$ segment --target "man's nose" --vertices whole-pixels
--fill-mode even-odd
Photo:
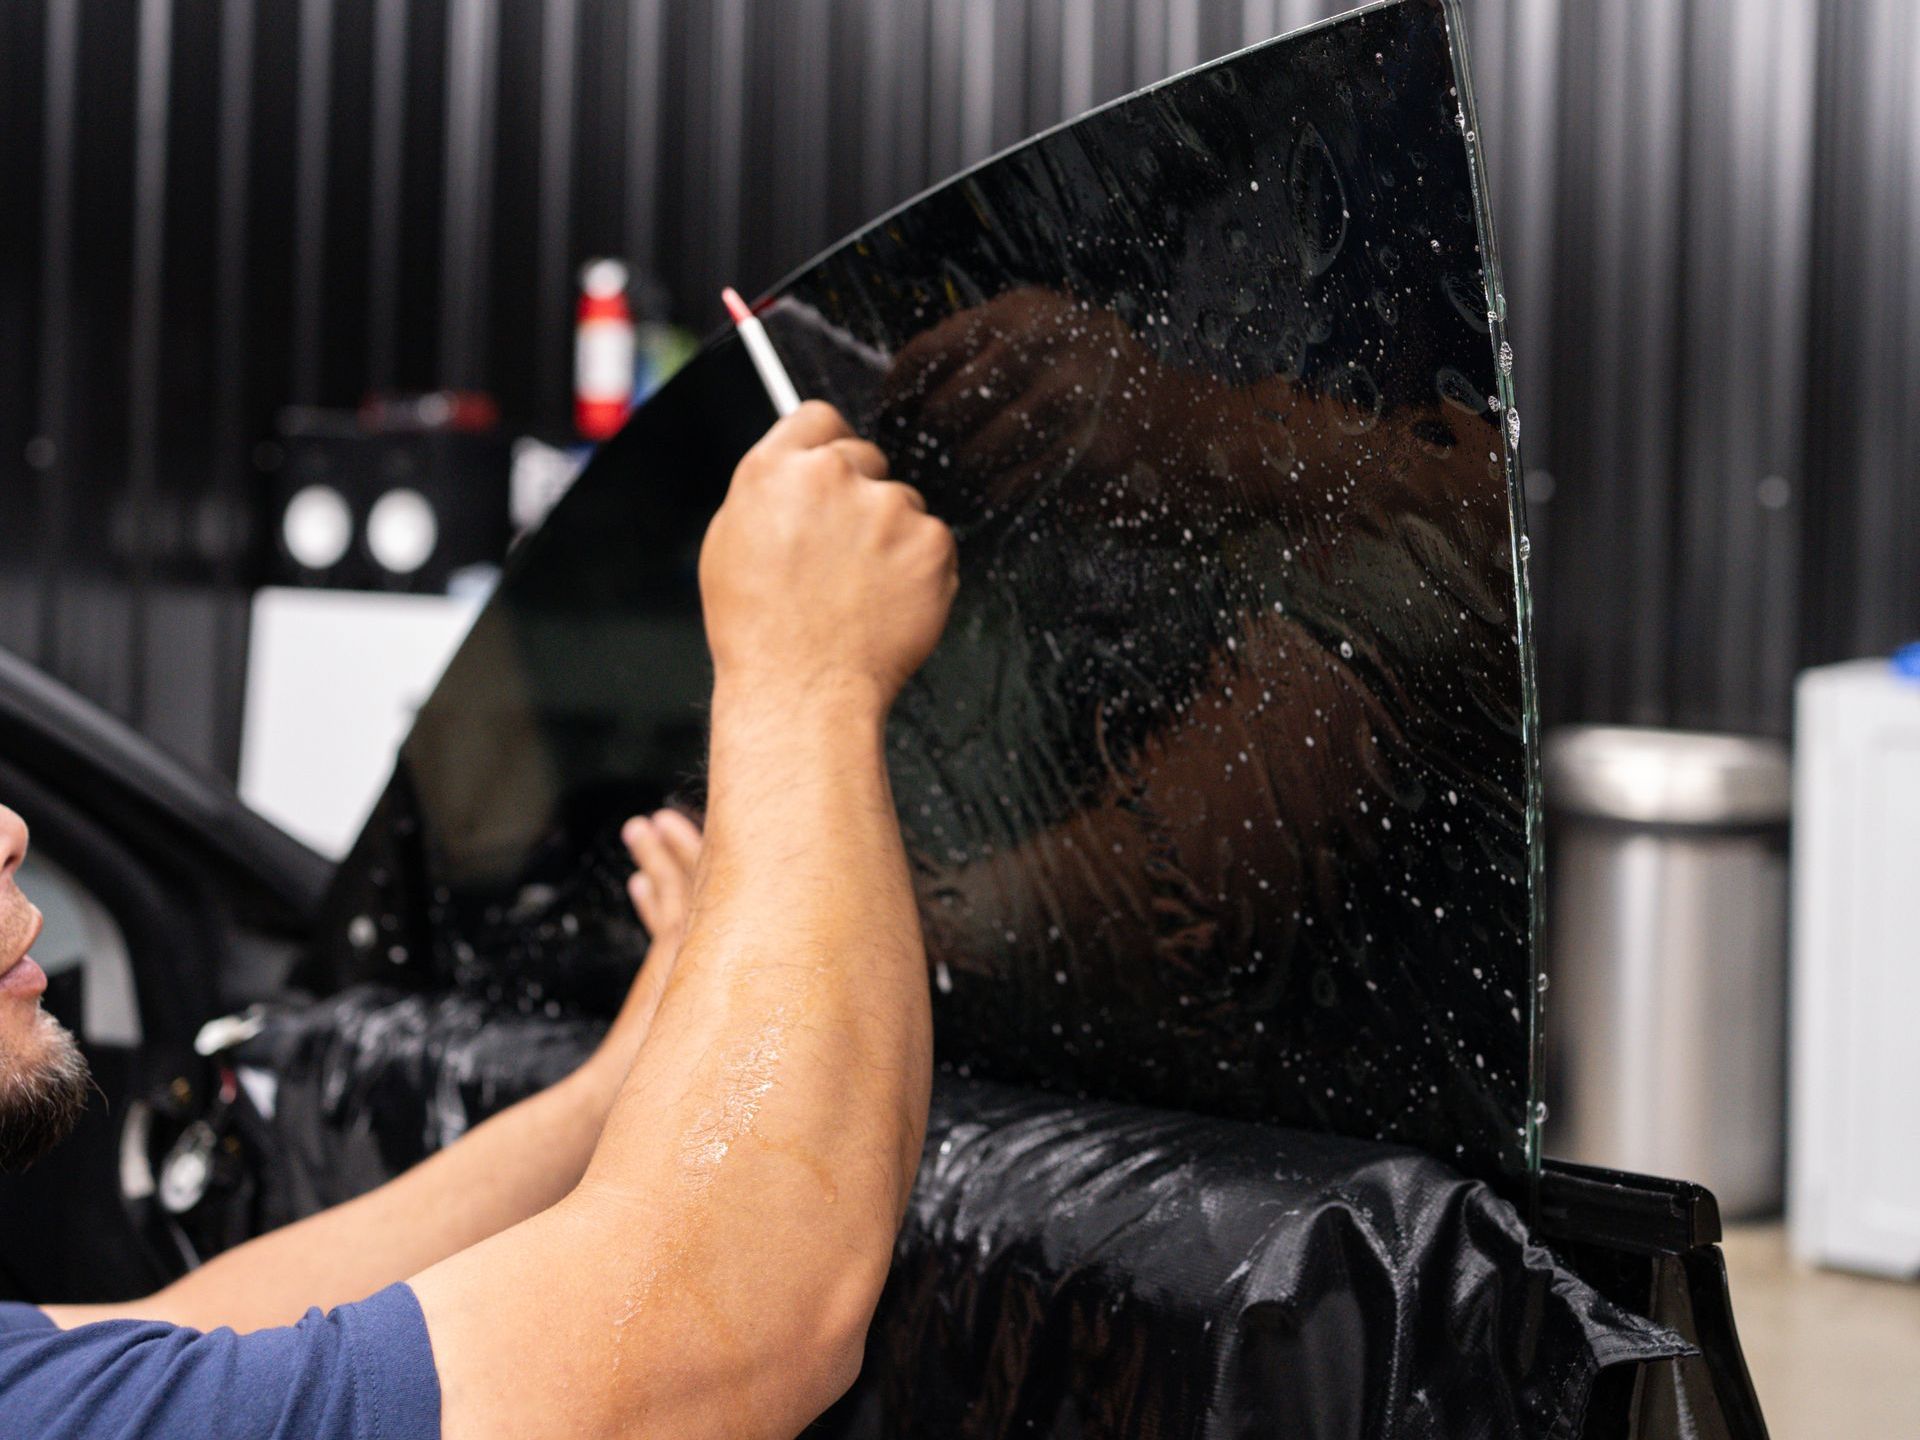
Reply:
[[[10,878],[26,857],[29,845],[29,833],[27,825],[17,813],[4,805],[0,805],[0,881]]]

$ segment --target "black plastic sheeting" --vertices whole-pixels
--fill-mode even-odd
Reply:
[[[365,1193],[461,1137],[471,1126],[562,1079],[582,1062],[606,1029],[601,1021],[502,1014],[486,1003],[461,994],[406,994],[378,987],[358,987],[319,1003],[270,1011],[270,1022],[236,1057],[252,1103],[267,1123],[268,1152],[262,1164],[262,1232]]]
[[[935,1091],[927,1148],[859,1389],[822,1427],[827,1434],[867,1437],[919,1435],[1179,1437],[1515,1437],[1575,1433],[1598,1370],[1682,1353],[1678,1337],[1610,1305],[1530,1240],[1518,1214],[1486,1187],[1414,1151],[1362,1141],[1059,1097],[977,1082],[946,1082]]]
[[[885,217],[775,288],[765,319],[802,391],[837,402],[960,536],[962,584],[946,639],[898,704],[888,736],[893,780],[925,922],[941,1063],[958,1075],[1414,1144],[1521,1195],[1537,1155],[1530,693],[1514,477],[1518,435],[1491,228],[1476,187],[1477,139],[1450,11],[1436,0],[1400,0],[1202,67],[1012,150]],[[416,723],[392,786],[339,877],[315,989],[355,978],[464,992],[509,1009],[611,1015],[640,956],[615,834],[626,815],[680,793],[698,802],[708,681],[692,561],[735,461],[772,415],[732,336],[719,338],[631,420],[527,544]]]
[[[923,1160],[859,1385],[814,1432],[843,1437],[1298,1437],[1538,1437],[1575,1435],[1596,1376],[1607,1367],[1672,1357],[1688,1350],[1675,1334],[1613,1307],[1530,1239],[1518,1213],[1484,1184],[1407,1148],[1185,1114],[1092,1102],[942,1075],[936,1084]],[[540,1017],[499,1021],[472,998],[403,996],[373,988],[276,1015],[240,1057],[255,1095],[271,1076],[272,1205],[284,1220],[369,1189],[578,1063],[598,1036],[595,1027]]]

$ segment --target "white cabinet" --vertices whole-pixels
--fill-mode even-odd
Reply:
[[[1797,688],[1793,891],[1789,1218],[1793,1250],[1805,1260],[1891,1275],[1920,1277],[1920,681],[1897,676],[1884,661],[1862,661],[1807,671]]]
[[[481,606],[477,599],[316,589],[262,589],[253,601],[239,784],[243,800],[330,858],[344,857],[391,774],[398,747]]]

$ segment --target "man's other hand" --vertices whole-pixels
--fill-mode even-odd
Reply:
[[[702,841],[700,826],[680,811],[668,808],[649,816],[634,816],[622,828],[621,837],[636,868],[626,883],[629,897],[650,938],[646,964],[670,970],[685,931]]]
[[[876,446],[855,436],[837,409],[813,400],[775,424],[742,460],[705,540],[699,567],[707,633],[715,664],[716,687],[792,704],[822,698],[871,702],[883,713],[939,640],[957,584],[956,545],[947,525],[928,515],[920,493],[889,478],[888,460]]]
[[[627,883],[628,895],[648,933],[650,943],[642,965],[612,1026],[580,1075],[600,1119],[611,1104],[650,1028],[672,973],[686,928],[703,837],[698,825],[679,811],[664,809],[649,816],[635,816],[622,825],[621,838],[636,868]]]

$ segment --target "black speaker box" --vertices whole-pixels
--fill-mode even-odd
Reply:
[[[270,477],[268,583],[418,593],[444,592],[450,576],[466,566],[501,563],[509,543],[509,444],[497,435],[448,430],[367,431],[351,416],[307,415],[285,423]]]

